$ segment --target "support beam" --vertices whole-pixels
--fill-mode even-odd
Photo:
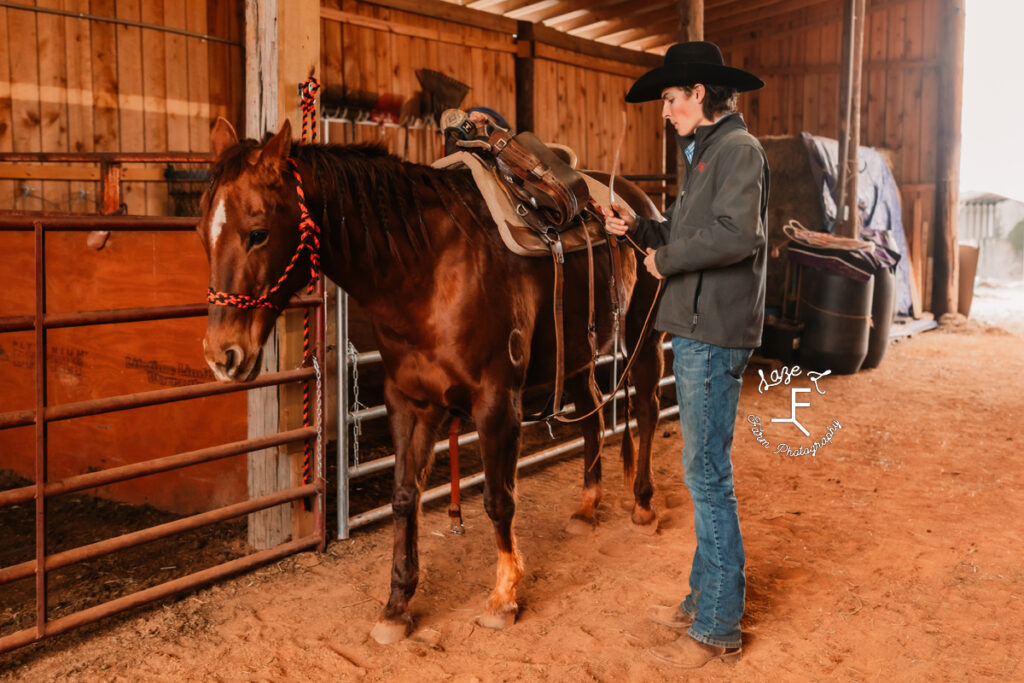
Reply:
[[[838,142],[839,152],[837,215],[835,235],[858,239],[860,231],[860,219],[858,205],[858,155],[860,136],[860,102],[864,33],[866,22],[866,0],[846,0],[844,6],[843,34]]]
[[[940,74],[940,100],[945,105],[939,109],[937,139],[921,143],[937,145],[938,176],[934,230],[932,310],[936,316],[958,311],[959,297],[959,266],[957,234],[961,132],[961,111],[963,92],[964,0],[944,0],[944,17],[943,64]]]
[[[293,131],[301,130],[301,113],[297,91],[298,84],[319,71],[320,49],[319,1],[312,0],[245,0],[245,52],[246,78],[245,137],[260,139],[268,132],[276,132],[286,118],[290,120]],[[296,399],[300,386],[261,389],[248,392],[248,436],[252,438],[275,433],[295,423],[288,408]],[[256,549],[270,548],[284,542],[295,532],[294,539],[307,534],[313,523],[312,514],[292,514],[293,510],[301,510],[301,503],[291,509],[283,504],[248,516],[248,542]],[[297,480],[288,446],[250,453],[248,457],[248,489],[250,498],[256,498],[289,488]],[[286,321],[302,312],[284,313],[264,348],[262,372],[276,372],[280,366],[297,367],[296,352],[301,356],[302,336],[286,333]]]

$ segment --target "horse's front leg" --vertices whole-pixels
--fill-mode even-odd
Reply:
[[[522,412],[519,392],[511,389],[497,389],[493,395],[481,397],[474,408],[474,419],[477,425],[485,475],[484,507],[494,526],[498,555],[495,587],[487,602],[485,613],[479,617],[478,623],[487,627],[501,629],[514,623],[517,612],[516,589],[523,573],[523,565],[514,532],[516,467],[519,454]]]
[[[388,410],[390,427],[396,452],[392,503],[394,528],[393,563],[391,577],[391,592],[382,616],[370,634],[378,642],[384,644],[393,643],[405,637],[412,628],[412,620],[406,608],[416,589],[419,576],[418,547],[418,517],[421,491],[433,459],[433,449],[438,429],[447,414],[440,406],[415,404],[391,383],[385,381],[385,400]]]
[[[601,466],[600,457],[603,444],[604,421],[602,409],[580,422],[584,443],[584,482],[580,507],[573,515],[566,529],[571,533],[585,533],[593,530],[597,525],[596,510],[601,498]],[[586,370],[566,379],[566,389],[575,406],[574,416],[584,415],[593,410],[599,403],[601,395],[594,376],[594,369],[591,365]]]

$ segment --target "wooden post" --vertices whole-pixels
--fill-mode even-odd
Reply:
[[[521,131],[535,131],[535,73],[534,26],[531,22],[519,21],[517,31],[517,55],[515,59],[515,129]]]
[[[297,86],[319,70],[320,48],[319,2],[315,0],[246,0],[246,91],[245,136],[261,140],[267,132],[276,132],[285,118],[290,120],[293,131],[301,131],[301,110]],[[301,426],[301,385],[295,385],[249,391],[249,436],[253,437]],[[248,463],[248,487],[250,497],[256,497],[296,485],[301,474],[301,458],[295,456],[296,449],[301,453],[301,444],[250,453]],[[268,548],[312,532],[313,514],[303,512],[300,502],[290,506],[278,506],[249,516],[248,541],[256,549]],[[282,315],[274,332],[264,348],[263,372],[300,366],[302,351],[302,311],[291,311]]]
[[[678,0],[679,42],[699,41],[704,39],[704,0]],[[677,181],[677,194],[684,181],[686,173],[685,155],[677,150],[678,145],[674,128],[670,125],[666,125],[665,143],[666,147],[665,156],[666,160],[675,158]]]
[[[941,62],[940,89],[943,106],[939,109],[937,138],[933,141],[922,141],[922,144],[937,144],[938,171],[933,246],[933,263],[931,295],[932,310],[936,317],[958,310],[959,265],[957,235],[961,130],[961,113],[963,86],[964,22],[964,0],[946,0],[943,25],[945,37]]]
[[[302,113],[298,88],[309,76],[320,76],[320,0],[289,0],[278,4],[278,60],[277,64],[278,84],[278,113],[281,121],[288,119],[296,136],[301,132]],[[279,319],[277,329],[278,334],[279,362],[282,368],[299,368],[303,361],[303,310],[293,310],[284,312]],[[282,431],[302,427],[303,384],[290,384],[279,387],[279,420]],[[303,501],[296,501],[292,506],[292,540],[307,536],[315,531],[314,505],[310,510],[304,509]],[[303,443],[282,447],[282,451],[289,452],[290,486],[300,486],[303,467],[302,459]],[[315,311],[310,311],[311,335]],[[310,386],[311,397],[315,390],[311,381]]]
[[[859,238],[860,222],[858,203],[858,155],[860,135],[860,100],[865,20],[865,0],[847,0],[844,7],[843,38],[838,144],[839,143],[839,175],[837,181],[839,189],[835,234],[844,237]]]
[[[266,132],[278,130],[277,81],[277,0],[245,0],[245,137],[261,139]],[[248,454],[248,497],[254,498],[288,488],[291,475],[287,455],[273,448]],[[291,530],[291,512],[288,506],[278,506],[248,515],[248,542],[256,550],[268,549],[288,540]],[[278,387],[269,387],[248,392],[248,438],[279,432]],[[274,331],[263,348],[262,373],[278,371],[278,334]]]

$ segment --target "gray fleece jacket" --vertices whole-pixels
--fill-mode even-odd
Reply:
[[[756,348],[761,342],[764,309],[767,242],[765,225],[770,176],[766,157],[758,140],[748,132],[740,113],[726,115],[711,125],[699,127],[692,138],[678,138],[681,152],[694,139],[695,149],[675,203],[668,209],[664,223],[638,217],[635,235],[639,245],[656,249],[655,262],[660,273],[667,278],[654,327],[674,335],[729,348]]]

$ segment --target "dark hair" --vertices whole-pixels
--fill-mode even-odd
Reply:
[[[714,120],[717,115],[731,113],[736,111],[738,95],[738,91],[733,87],[703,84],[705,88],[706,94],[702,104],[704,116],[709,120]],[[692,95],[694,85],[679,86],[686,91],[688,95]]]

